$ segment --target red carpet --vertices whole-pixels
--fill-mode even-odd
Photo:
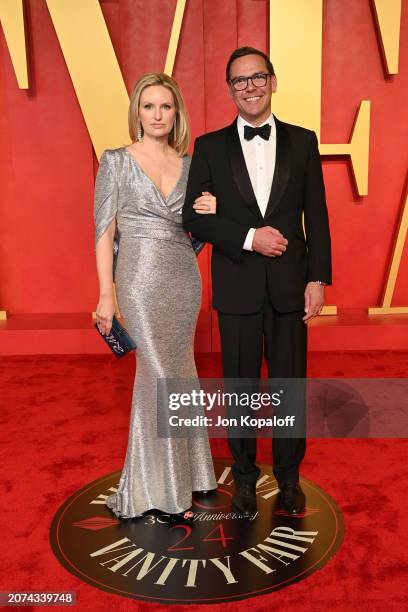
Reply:
[[[0,590],[76,591],[77,610],[108,611],[187,609],[183,606],[165,606],[135,601],[97,590],[69,573],[58,563],[49,546],[49,527],[56,510],[67,497],[90,481],[121,468],[127,440],[130,399],[134,368],[132,357],[118,362],[109,356],[1,357],[0,370],[2,443],[0,452],[3,497],[2,506],[0,562],[1,574]],[[406,456],[408,448],[407,440],[310,440],[303,468],[303,476],[314,481],[335,498],[344,515],[346,529],[344,543],[334,558],[322,569],[301,582],[266,596],[222,605],[223,610],[265,611],[271,609],[306,611],[365,609],[375,611],[407,609],[408,543]],[[325,377],[406,377],[408,373],[408,352],[347,353],[311,353],[309,364],[309,375]],[[197,356],[200,374],[204,376],[221,376],[219,355],[202,354]],[[266,464],[271,462],[270,441],[260,441],[258,459]],[[212,446],[214,455],[228,456],[227,446],[223,440],[214,440]],[[222,606],[189,606],[188,610],[218,610]]]

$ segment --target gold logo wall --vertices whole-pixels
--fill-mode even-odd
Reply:
[[[44,0],[47,5],[95,151],[99,158],[104,149],[120,146],[128,139],[127,114],[129,99],[120,69],[98,0]],[[270,55],[279,75],[279,90],[274,97],[274,109],[282,120],[315,129],[320,142],[323,0],[269,0]],[[320,143],[320,153],[329,156],[347,156],[351,164],[357,193],[361,196],[368,195],[370,116],[370,100],[361,100],[355,118],[349,143]],[[23,0],[0,0],[0,18],[19,88],[29,88],[25,39]],[[398,64],[401,10],[401,0],[372,0],[385,70],[388,75],[398,74]],[[369,314],[408,313],[408,306],[392,307],[391,304],[408,226],[408,206],[405,198],[395,239],[381,306],[369,309]],[[172,73],[179,42],[180,32],[187,0],[177,0],[164,69],[168,74]],[[337,307],[326,307],[325,314],[335,314]]]

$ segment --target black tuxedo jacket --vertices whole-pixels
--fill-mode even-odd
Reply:
[[[248,314],[261,310],[265,296],[265,291],[269,291],[272,304],[280,313],[304,310],[304,287],[308,281],[319,280],[331,284],[331,255],[329,227],[321,165],[316,135],[313,131],[278,121],[275,116],[276,128],[276,161],[273,181],[265,217],[260,212],[250,180],[240,142],[236,122],[225,128],[197,138],[192,159],[183,214],[183,222],[185,229],[204,241],[213,244],[212,263],[213,308],[222,312],[234,314]],[[242,248],[249,229],[270,226],[278,229],[288,241],[287,249],[281,256],[269,257]],[[194,199],[209,190],[217,199],[217,215],[199,215],[193,210]],[[305,237],[302,222],[304,212]]]

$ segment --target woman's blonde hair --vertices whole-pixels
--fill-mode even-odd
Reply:
[[[186,155],[190,138],[190,131],[188,123],[184,101],[177,82],[171,77],[164,73],[148,73],[141,76],[136,83],[131,95],[128,116],[129,132],[132,142],[137,141],[137,136],[139,121],[139,107],[141,95],[145,88],[156,85],[160,85],[170,90],[173,96],[176,112],[176,131],[172,129],[169,135],[169,145],[173,147],[180,156]]]

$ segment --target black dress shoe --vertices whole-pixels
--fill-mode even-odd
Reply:
[[[177,513],[171,513],[170,516],[171,521],[174,522],[182,524],[188,524],[193,523],[194,519],[194,515],[193,511],[191,509]]]
[[[241,515],[245,518],[248,518],[255,514],[257,510],[257,504],[254,484],[242,484],[237,486],[235,494],[232,499],[232,504],[233,510],[237,513]]]
[[[291,514],[297,514],[303,512],[305,508],[305,495],[299,484],[300,483],[285,483],[279,486],[280,490],[279,497],[280,503],[283,508],[287,512]]]

